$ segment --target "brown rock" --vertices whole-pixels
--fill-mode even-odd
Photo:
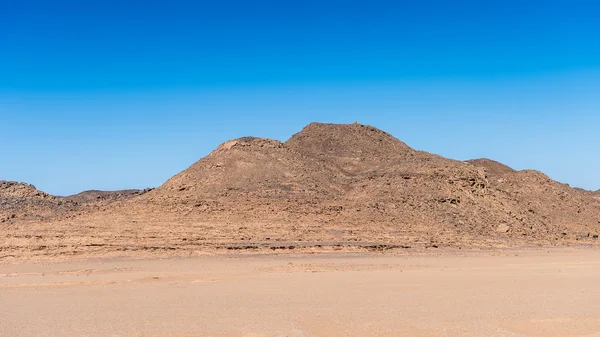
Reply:
[[[406,246],[427,247],[433,238],[440,247],[479,245],[512,245],[552,242],[563,233],[585,233],[597,231],[600,198],[597,193],[574,188],[554,181],[542,173],[530,170],[518,171],[487,158],[463,162],[416,150],[385,132],[371,126],[356,124],[345,125],[312,123],[285,142],[263,138],[245,137],[226,142],[209,154],[155,189],[140,191],[133,190],[112,192],[89,191],[68,197],[56,197],[37,190],[31,185],[0,181],[0,220],[16,214],[15,224],[27,222],[27,226],[1,225],[7,235],[0,245],[9,251],[22,249],[7,238],[11,236],[31,238],[31,247],[55,247],[89,241],[90,237],[110,244],[94,247],[95,254],[101,251],[140,252],[193,251],[213,247],[232,247],[242,236],[251,247],[262,247],[260,238],[300,249],[304,247],[365,247],[369,245]],[[571,238],[567,235],[557,244],[567,244]],[[46,254],[44,250],[37,251],[32,249],[30,254]],[[44,238],[33,238],[42,231]]]
[[[501,224],[497,226],[496,231],[500,233],[505,233],[509,231],[510,229],[511,228],[507,225],[505,224]]]

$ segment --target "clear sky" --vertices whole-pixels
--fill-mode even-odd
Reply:
[[[138,1],[118,0],[54,1],[0,0],[0,179],[29,182],[52,194],[65,195],[88,189],[118,189],[157,186],[208,153],[224,140],[249,135],[285,139],[311,121],[371,124],[389,132],[415,148],[462,160],[479,157],[493,158],[518,169],[535,168],[560,181],[588,189],[600,189],[600,4],[594,1],[484,1],[294,1]]]

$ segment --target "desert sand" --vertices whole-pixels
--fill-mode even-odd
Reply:
[[[371,253],[232,255],[160,259],[113,259],[5,264],[0,266],[0,336],[291,336],[532,336],[539,337],[600,336],[600,249],[588,248],[539,248],[480,251],[443,252],[406,255]]]

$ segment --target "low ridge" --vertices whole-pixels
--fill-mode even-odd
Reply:
[[[30,184],[11,181],[0,181],[0,197],[8,198],[7,197],[19,198],[36,197],[44,199],[47,198],[51,198],[51,196],[44,192],[37,190],[36,187]]]
[[[34,186],[30,184],[11,181],[0,181],[0,222],[9,223],[13,223],[18,220],[41,221],[50,221],[55,219],[70,218],[85,211],[96,209],[116,201],[122,201],[132,197],[140,195],[147,192],[149,190],[97,191],[85,191],[75,195],[64,197],[54,196],[39,190]]]

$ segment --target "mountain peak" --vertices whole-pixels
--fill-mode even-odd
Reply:
[[[386,132],[372,126],[360,124],[356,122],[352,124],[338,124],[320,123],[312,122],[284,143],[291,148],[308,155],[329,155],[341,157],[394,157],[412,149],[404,143]]]

